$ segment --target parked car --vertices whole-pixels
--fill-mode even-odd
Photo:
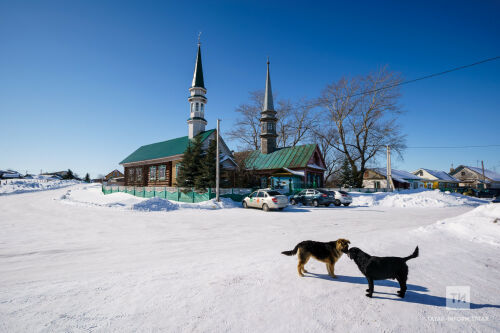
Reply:
[[[271,209],[277,209],[282,210],[288,206],[288,198],[284,195],[277,191],[273,190],[263,189],[255,191],[243,199],[242,204],[245,209],[251,207],[256,208],[260,208],[265,211],[269,211]]]
[[[494,203],[500,203],[500,195],[498,195],[491,201]]]
[[[335,203],[335,198],[334,194],[328,191],[320,189],[306,189],[294,195],[290,199],[290,203],[293,205],[301,203],[305,205],[312,205],[316,207],[321,205],[328,206]]]
[[[340,206],[341,204],[345,206],[349,206],[352,202],[352,198],[347,192],[339,190],[340,191],[328,191],[334,194],[334,202],[335,206]]]

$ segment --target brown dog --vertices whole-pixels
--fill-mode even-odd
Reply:
[[[334,271],[334,265],[340,258],[344,252],[348,251],[348,244],[350,244],[349,240],[340,238],[339,240],[328,242],[318,242],[309,240],[301,242],[295,246],[294,250],[288,251],[283,251],[282,254],[289,256],[294,255],[298,253],[298,264],[297,268],[299,276],[304,276],[304,273],[308,273],[303,266],[307,263],[311,256],[320,261],[326,263],[328,273],[332,278],[336,278]]]

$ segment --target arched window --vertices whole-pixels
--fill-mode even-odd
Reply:
[[[201,110],[203,113],[204,109],[204,105],[205,104],[201,103]]]
[[[195,107],[195,111],[199,111],[199,103],[197,102]]]

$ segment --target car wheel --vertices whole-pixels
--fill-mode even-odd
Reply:
[[[248,208],[247,202],[245,201],[243,201],[242,206],[243,204],[243,208],[246,208],[244,209]]]
[[[326,203],[325,206],[325,207],[329,207],[330,205],[330,203]]]
[[[313,200],[312,204],[313,204],[314,207],[318,207],[319,205],[318,201],[317,200]]]
[[[290,201],[291,205],[295,205],[298,203],[294,200],[296,199],[291,199]]]
[[[277,208],[281,211],[285,208],[283,207],[279,208]]]
[[[347,207],[348,205],[349,207],[350,203],[344,203],[343,205]]]
[[[269,206],[267,204],[263,204],[262,209],[264,211],[268,212],[269,210]]]
[[[337,198],[334,202],[335,207],[336,206],[340,206],[341,204],[341,203]]]

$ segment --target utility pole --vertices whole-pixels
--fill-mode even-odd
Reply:
[[[391,158],[390,147],[391,146],[387,145],[387,164],[386,169],[387,187],[387,191],[391,191],[394,190],[394,185],[392,180],[391,163]]]
[[[485,173],[483,159],[481,162],[482,167],[483,183],[483,189],[487,189],[486,188]]]
[[[220,160],[219,142],[220,124],[220,119],[217,119],[216,144],[216,201],[219,202],[220,200],[220,196],[219,198],[220,192],[220,165],[219,159]]]

